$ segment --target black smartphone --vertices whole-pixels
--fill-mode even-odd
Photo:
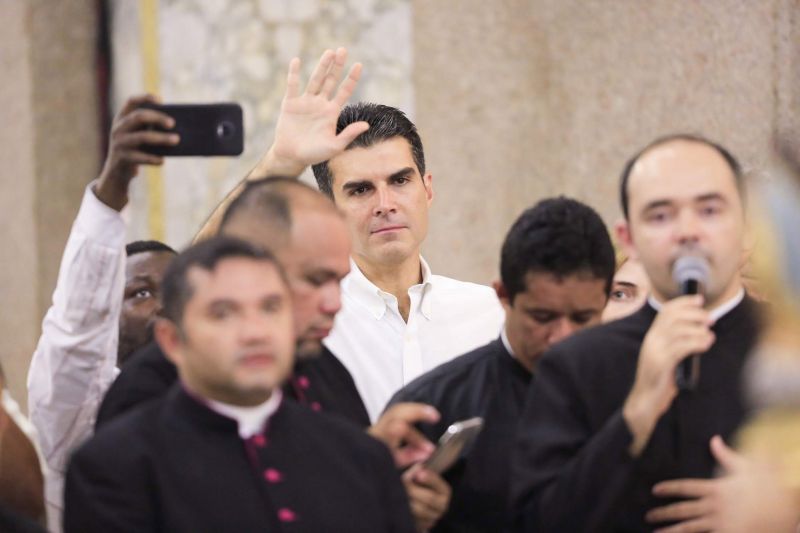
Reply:
[[[179,144],[172,146],[145,145],[142,149],[148,153],[164,156],[236,156],[242,153],[244,145],[244,129],[242,107],[235,103],[217,103],[213,104],[145,104],[141,107],[153,109],[171,116],[175,121],[173,130],[164,130],[180,134]]]
[[[479,417],[469,419],[451,424],[441,437],[436,449],[432,454],[423,464],[427,468],[439,474],[443,473],[451,467],[457,460],[462,450],[474,440],[482,430],[483,424],[483,419]]]

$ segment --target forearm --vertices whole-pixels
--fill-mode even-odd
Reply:
[[[301,163],[274,155],[274,151],[271,147],[268,152],[245,178],[236,185],[215,208],[193,239],[194,243],[209,239],[217,234],[225,213],[232,202],[240,196],[246,185],[250,181],[271,177],[283,177],[298,178],[307,167]]]

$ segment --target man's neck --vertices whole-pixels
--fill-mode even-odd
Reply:
[[[716,299],[704,302],[704,310],[713,311],[731,301],[739,295],[744,290],[744,286],[741,281],[741,278],[737,277]],[[655,300],[656,306],[658,308],[670,299],[659,293],[654,290],[651,296],[652,300]]]
[[[366,278],[384,292],[394,295],[397,300],[400,313],[406,322],[410,312],[410,298],[408,292],[409,288],[420,283],[422,279],[421,263],[419,253],[410,254],[402,263],[388,264],[378,264],[372,263],[359,256],[354,256],[353,260]]]

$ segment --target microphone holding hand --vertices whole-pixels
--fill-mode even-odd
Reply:
[[[679,258],[674,264],[672,272],[673,279],[679,286],[681,295],[702,294],[708,284],[710,273],[710,266],[704,258],[692,255],[687,255]],[[699,354],[693,354],[680,362],[676,369],[676,384],[679,390],[694,390],[699,380],[700,368],[700,361]]]

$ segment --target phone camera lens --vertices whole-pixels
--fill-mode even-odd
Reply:
[[[225,139],[230,137],[234,134],[235,130],[235,126],[231,122],[227,121],[223,121],[218,124],[217,129],[217,137],[221,139]]]

